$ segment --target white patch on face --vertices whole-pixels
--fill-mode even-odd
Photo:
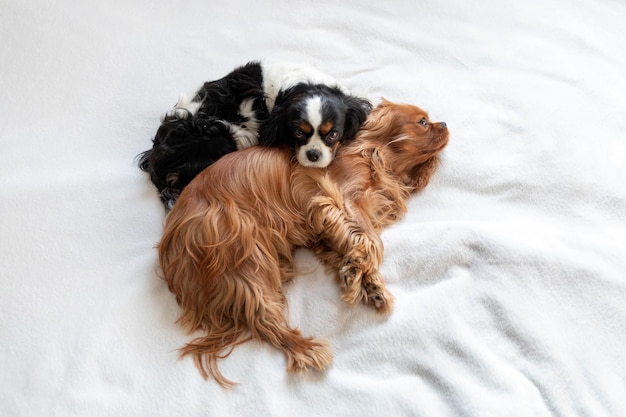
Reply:
[[[308,99],[305,104],[308,122],[314,129],[314,136],[318,134],[318,129],[322,123],[323,116],[322,115],[322,104],[321,97],[315,96]]]
[[[313,128],[313,134],[306,144],[297,149],[296,153],[296,157],[299,163],[303,166],[321,168],[326,167],[333,161],[333,154],[331,149],[325,144],[323,139],[319,136],[319,129],[323,121],[322,110],[322,105],[321,98],[317,96],[307,100],[306,105],[306,111],[308,122]]]
[[[256,117],[256,113],[253,107],[254,103],[254,99],[246,99],[240,104],[239,113],[242,117],[247,119],[243,124],[231,124],[230,130],[236,143],[238,151],[239,150],[250,147],[258,144],[258,135],[260,124]]]

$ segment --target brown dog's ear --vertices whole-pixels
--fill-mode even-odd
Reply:
[[[380,104],[386,106],[390,105],[392,103],[384,97],[381,97],[381,101]]]
[[[413,192],[421,191],[429,182],[432,175],[436,169],[439,163],[439,158],[436,156],[434,156],[429,159],[423,163],[413,168],[410,175],[409,183],[413,188]]]

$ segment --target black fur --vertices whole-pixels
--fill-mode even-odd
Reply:
[[[151,180],[158,190],[162,200],[167,209],[171,208],[182,190],[198,173],[224,155],[237,150],[228,125],[218,118],[167,119],[163,121],[155,136],[153,148],[140,155],[139,165],[142,170],[149,173]]]
[[[287,121],[284,117],[285,109],[292,105],[295,112],[302,107],[305,99],[314,95],[322,95],[326,113],[335,112],[338,118],[346,118],[341,141],[351,140],[372,107],[366,100],[344,94],[339,88],[318,84],[301,83],[278,93],[272,113],[268,111],[263,83],[263,68],[260,62],[250,62],[216,81],[206,82],[196,93],[191,102],[202,103],[194,115],[177,108],[178,112],[170,111],[164,118],[154,138],[152,147],[138,156],[139,167],[150,175],[151,180],[157,188],[165,208],[170,209],[184,188],[198,173],[224,155],[240,148],[259,143],[259,133],[262,137],[260,143],[266,146],[278,146],[285,145],[295,148],[292,132],[287,129]],[[240,113],[240,106],[247,100],[251,100],[253,113],[257,123],[252,123]],[[241,142],[242,131],[248,139]]]
[[[239,114],[240,104],[247,99],[254,99],[253,108],[260,123],[269,115],[264,98],[262,68],[260,62],[251,62],[238,68],[219,80],[207,82],[198,90],[192,101],[203,102],[195,115],[186,114],[183,118],[175,116],[165,116],[153,140],[153,147],[139,155],[139,167],[150,174],[150,178],[158,190],[163,203],[167,209],[171,208],[182,190],[197,174],[222,156],[237,149],[231,130],[230,124],[235,124],[245,128],[247,120]]]
[[[245,123],[238,112],[241,102],[246,99],[254,99],[254,109],[259,117],[265,118],[269,114],[264,99],[262,66],[259,62],[251,62],[236,69],[221,79],[216,81],[206,82],[194,97],[194,101],[199,101],[203,103],[195,116],[200,118],[213,117],[236,123]]]

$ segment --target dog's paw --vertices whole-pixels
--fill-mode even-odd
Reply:
[[[353,285],[353,283],[360,279],[362,272],[358,261],[351,258],[348,258],[343,261],[339,269],[339,276],[343,287],[349,287]]]
[[[355,304],[360,301],[372,306],[380,313],[385,314],[389,314],[393,308],[393,296],[385,287],[383,278],[380,274],[377,269],[366,269],[364,265],[368,264],[359,259],[345,259],[339,270],[339,276],[342,287],[342,299],[350,304]]]
[[[328,341],[320,339],[309,339],[306,348],[300,348],[292,350],[288,355],[288,361],[287,370],[291,372],[297,372],[312,369],[322,370],[328,367],[331,363],[333,359],[333,355],[331,347]]]
[[[393,308],[393,296],[385,287],[381,276],[374,274],[368,274],[363,280],[363,285],[366,295],[365,303],[374,306],[377,312],[383,314],[390,314]]]
[[[221,119],[213,117],[197,117],[193,122],[196,128],[208,136],[217,136],[222,135],[230,131],[230,124],[227,122]]]
[[[190,117],[191,117],[191,113],[188,109],[184,108],[177,108],[173,110],[175,117],[182,119],[186,119]]]
[[[165,120],[185,120],[191,118],[192,114],[191,113],[188,109],[180,107],[174,107],[165,114],[164,119]]]
[[[366,297],[366,292],[362,285],[362,279],[364,275],[363,266],[361,261],[356,259],[349,258],[344,260],[338,272],[342,290],[342,299],[350,304],[355,304],[360,300]]]

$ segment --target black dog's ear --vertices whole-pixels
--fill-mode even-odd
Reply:
[[[343,102],[347,105],[346,115],[343,138],[344,141],[349,141],[353,139],[363,123],[364,123],[368,115],[372,109],[372,104],[367,100],[363,98],[352,96],[346,96]]]
[[[290,133],[287,124],[287,116],[289,111],[291,102],[297,94],[299,90],[295,87],[279,94],[277,98],[274,106],[268,117],[261,127],[259,133],[259,145],[268,147],[288,144],[290,140]]]
[[[280,92],[276,97],[274,106],[267,119],[262,125],[260,129],[259,140],[259,144],[263,146],[267,146],[292,145],[293,138],[287,124],[288,120],[288,114],[293,111],[293,104],[299,102],[311,92],[314,86],[305,83],[301,83]]]
[[[140,169],[145,172],[149,172],[151,168],[151,161],[152,149],[150,149],[145,151],[140,154],[135,158],[137,163]]]
[[[276,105],[266,120],[262,125],[259,132],[259,145],[271,147],[282,144],[284,140],[283,136],[284,124],[283,120],[285,111],[280,105]]]

